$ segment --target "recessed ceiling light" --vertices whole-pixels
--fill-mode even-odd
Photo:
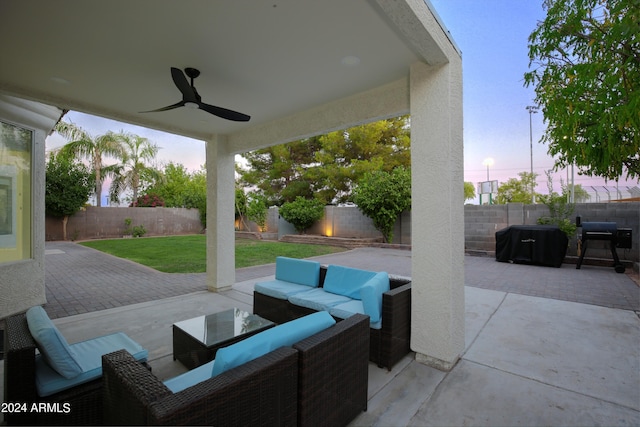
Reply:
[[[54,76],[55,77],[51,77],[51,80],[56,83],[66,85],[68,85],[72,83],[66,79],[60,77]]]
[[[361,60],[359,57],[351,55],[347,56],[346,56],[341,59],[341,63],[346,66],[352,67],[360,64]]]

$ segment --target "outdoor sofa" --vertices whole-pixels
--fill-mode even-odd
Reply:
[[[256,283],[254,290],[253,313],[277,323],[283,323],[322,310],[328,311],[338,321],[357,313],[369,315],[371,320],[369,360],[389,370],[410,351],[411,278],[331,265],[321,265],[316,261],[277,257],[275,280]],[[374,303],[379,305],[379,314],[367,309],[367,304],[358,293],[365,286],[369,292],[380,292],[380,298]],[[381,293],[379,285],[372,285],[371,281],[378,281],[382,277],[388,277],[388,284]]]
[[[213,361],[164,382],[142,367],[124,350],[103,356],[104,386],[104,420],[111,425],[225,425],[340,426],[346,425],[367,407],[368,377],[368,316],[358,315],[337,323],[326,312],[317,314],[269,329],[230,346],[219,349]],[[305,329],[303,336],[313,331],[303,324],[310,319],[322,323],[321,331],[295,342],[299,329]],[[215,374],[218,364],[223,364],[222,372]]]
[[[42,307],[36,306],[24,313],[7,318],[5,323],[4,372],[4,403],[13,405],[10,411],[4,413],[5,421],[10,425],[102,425],[102,355],[120,349],[125,348],[135,355],[135,364],[146,363],[147,351],[123,333],[112,334],[69,345],[51,321]]]

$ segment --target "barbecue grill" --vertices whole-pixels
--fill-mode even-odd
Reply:
[[[587,250],[589,241],[608,241],[611,252],[614,262],[614,268],[617,273],[624,273],[625,268],[620,261],[615,247],[626,248],[631,248],[631,229],[618,229],[616,222],[581,222],[580,217],[576,217],[576,226],[582,227],[581,246],[582,250],[576,268],[580,269]]]

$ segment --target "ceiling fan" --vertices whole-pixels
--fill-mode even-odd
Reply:
[[[245,122],[250,120],[250,116],[231,110],[203,103],[194,85],[194,79],[200,75],[200,71],[194,68],[185,68],[184,74],[180,69],[171,66],[171,73],[173,81],[184,97],[180,102],[154,110],[144,111],[142,113],[165,111],[181,107],[185,107],[195,109],[200,109],[214,115],[225,119],[234,121]],[[186,79],[185,74],[191,79],[190,84]]]

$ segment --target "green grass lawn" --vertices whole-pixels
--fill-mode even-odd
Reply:
[[[206,271],[206,235],[187,235],[181,236],[87,241],[79,244],[142,264],[163,272],[174,273],[198,273]],[[345,248],[320,245],[300,244],[241,239],[236,239],[235,262],[237,268],[274,263],[277,256],[285,256],[295,258],[303,258],[345,251]]]

